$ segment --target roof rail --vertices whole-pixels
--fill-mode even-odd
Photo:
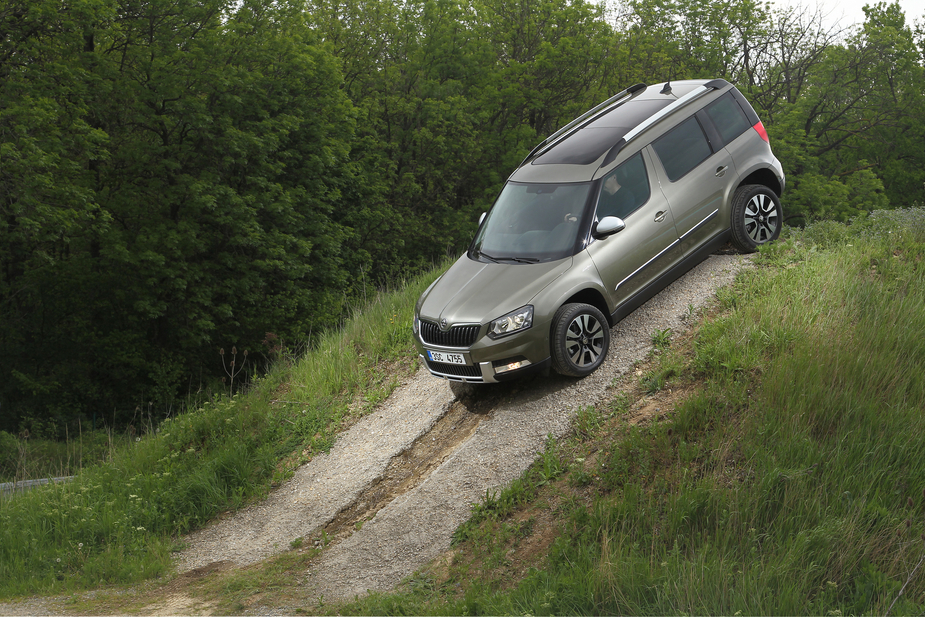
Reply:
[[[518,167],[521,167],[529,161],[539,156],[554,145],[594,120],[622,104],[639,92],[645,90],[647,86],[642,83],[638,83],[611,97],[573,120],[546,138],[529,153]]]
[[[626,144],[660,120],[707,93],[730,84],[725,79],[715,79],[696,88],[660,110],[640,123],[620,139],[608,153],[602,164],[605,165],[614,160],[619,152]]]

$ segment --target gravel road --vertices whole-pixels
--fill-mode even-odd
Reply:
[[[469,516],[470,508],[490,490],[499,489],[520,475],[543,449],[548,434],[558,438],[568,431],[572,415],[579,406],[593,405],[602,399],[608,386],[650,352],[652,332],[668,328],[679,329],[690,306],[699,307],[721,286],[729,283],[748,258],[740,255],[713,255],[613,328],[610,354],[604,365],[592,375],[579,381],[554,375],[490,387],[488,410],[481,410],[473,431],[451,449],[436,468],[381,509],[357,531],[326,548],[304,579],[307,590],[326,599],[351,598],[368,590],[386,591],[450,546],[452,532]],[[349,429],[327,455],[317,457],[297,470],[293,478],[266,500],[188,537],[189,547],[176,558],[181,572],[226,559],[243,566],[287,549],[293,539],[314,537],[342,511],[355,505],[366,489],[382,479],[391,460],[428,435],[435,424],[451,410],[454,398],[447,384],[421,369],[410,381],[399,388],[376,411]]]
[[[608,360],[594,373],[580,381],[555,375],[491,386],[465,401],[456,401],[447,384],[422,369],[374,411],[343,434],[329,453],[317,457],[298,469],[291,479],[267,498],[186,537],[188,547],[176,556],[178,572],[252,564],[287,550],[295,539],[311,542],[327,529],[337,530],[334,538],[304,577],[306,592],[326,600],[350,599],[369,590],[384,591],[394,588],[401,580],[449,548],[453,531],[468,517],[472,504],[521,475],[544,447],[547,436],[561,437],[567,433],[574,412],[580,407],[601,402],[614,379],[627,372],[650,352],[652,332],[669,328],[680,330],[690,306],[699,308],[749,260],[745,255],[713,255],[614,327]],[[259,614],[288,614],[288,607],[251,607]],[[0,604],[0,614],[23,614],[24,605]],[[407,471],[394,483],[396,463],[404,461]],[[416,459],[418,451],[426,451],[426,464]]]

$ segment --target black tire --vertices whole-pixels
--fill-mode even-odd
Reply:
[[[552,357],[555,370],[561,374],[576,377],[583,377],[595,371],[603,362],[609,349],[610,339],[610,327],[605,317],[596,307],[586,304],[574,303],[562,306],[556,313],[553,320],[552,339]]]
[[[731,227],[733,244],[741,251],[749,253],[754,252],[758,246],[775,240],[779,237],[783,221],[782,208],[778,197],[772,190],[763,185],[745,185],[738,188],[733,198]]]

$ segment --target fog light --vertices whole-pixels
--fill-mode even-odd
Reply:
[[[499,374],[504,373],[528,366],[532,363],[529,360],[521,359],[494,366],[495,374]]]

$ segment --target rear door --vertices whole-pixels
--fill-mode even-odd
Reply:
[[[724,197],[727,193],[729,183],[735,181],[736,175],[731,156],[720,144],[709,120],[702,111],[686,120],[654,142],[651,147],[657,161],[656,171],[659,177],[661,187],[674,215],[683,254],[688,254],[729,226],[728,216],[722,216]],[[714,137],[713,142],[708,137],[708,133]]]

